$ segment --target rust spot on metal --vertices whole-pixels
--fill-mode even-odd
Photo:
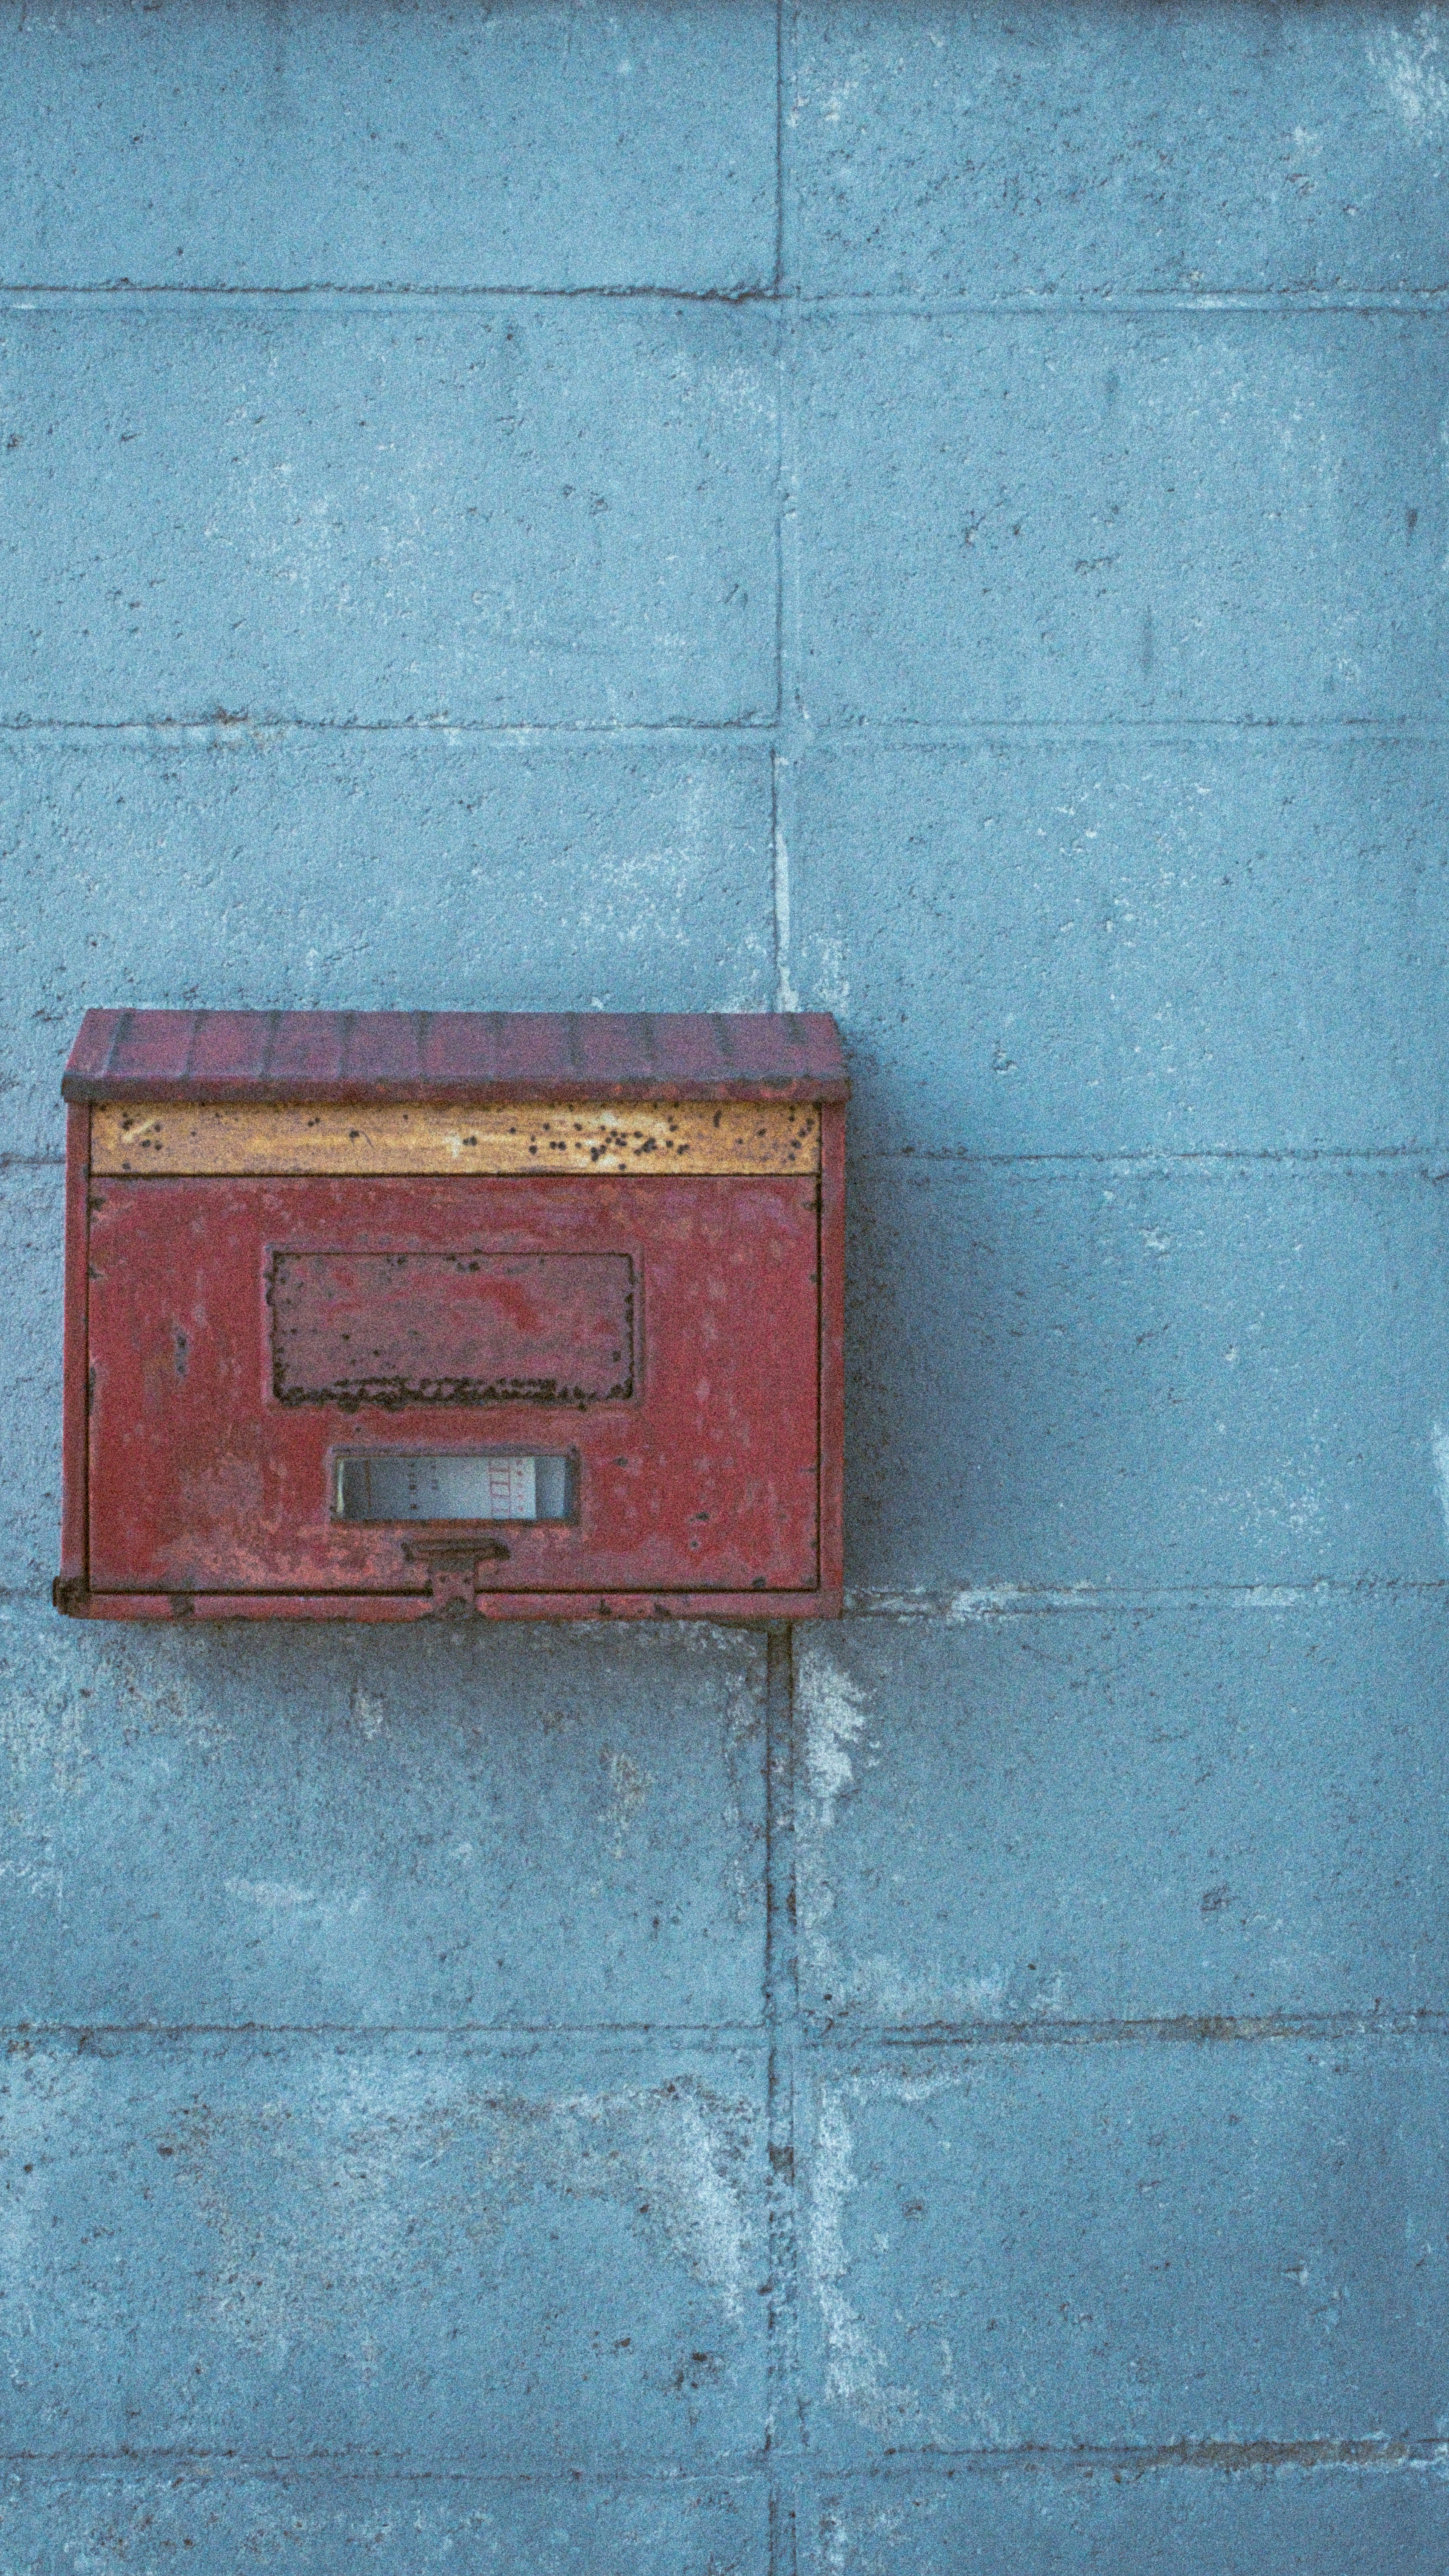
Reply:
[[[476,1571],[471,1563],[464,1567],[436,1566],[431,1570],[429,1589],[436,1608],[440,1613],[471,1609],[476,1586]]]
[[[813,1104],[741,1102],[721,1107],[687,1100],[632,1105],[563,1104],[483,1105],[458,1110],[435,1104],[380,1104],[364,1117],[341,1106],[312,1111],[285,1104],[186,1103],[101,1104],[92,1114],[91,1169],[117,1177],[222,1177],[251,1175],[506,1175],[543,1168],[562,1173],[680,1170],[713,1177],[816,1172],[820,1161],[820,1113]]]

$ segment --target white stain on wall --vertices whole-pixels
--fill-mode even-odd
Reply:
[[[850,1970],[850,2001],[887,2026],[919,2029],[965,2022],[998,2021],[1011,2017],[1008,1977],[1000,1966],[985,1967],[961,1982],[915,1976],[884,1954],[872,1953],[853,1960]],[[1058,2008],[1052,1994],[1045,1990],[1032,1993],[1030,2010],[1040,2018]]]
[[[381,1697],[371,1694],[358,1686],[351,1693],[350,1712],[353,1723],[367,1740],[374,1741],[381,1732],[385,1722],[385,1708]]]
[[[649,1775],[640,1768],[627,1753],[604,1746],[600,1751],[607,1784],[607,1804],[603,1822],[605,1831],[610,1836],[613,1857],[618,1861],[624,1857],[631,1828],[643,1809],[652,1783]]]
[[[853,2162],[853,2142],[844,2088],[825,2086],[820,2095],[812,2167],[806,2250],[809,2281],[824,2332],[825,2399],[877,2433],[899,2436],[920,2412],[913,2390],[887,2383],[883,2377],[884,2363],[848,2293],[849,2263],[845,2231],[847,2205],[856,2187]]]
[[[828,1833],[833,1827],[837,1804],[852,1788],[855,1776],[850,1751],[866,1726],[869,1709],[858,1686],[819,1648],[813,1648],[801,1661],[797,1676],[797,1704],[802,1721],[805,1787],[814,1812],[805,1822],[817,1834]]]
[[[1444,1521],[1447,1545],[1449,1542],[1449,1428],[1437,1421],[1432,1425],[1431,1442],[1433,1462],[1440,1509]]]
[[[729,2316],[739,2315],[750,2261],[750,2199],[747,2177],[752,2131],[749,2107],[726,2099],[689,2076],[662,2085],[556,2098],[513,2097],[488,2103],[485,2118],[490,2137],[486,2163],[495,2224],[521,2198],[542,2190],[577,2198],[614,2200],[635,2218],[644,2215],[693,2277],[711,2291]]]
[[[1369,64],[1388,90],[1406,134],[1418,142],[1437,132],[1449,110],[1449,83],[1443,53],[1444,14],[1439,8],[1423,8],[1407,29],[1389,24],[1377,30],[1367,42]]]
[[[789,851],[783,827],[777,818],[774,832],[773,855],[773,895],[776,978],[775,1009],[781,1012],[798,1012],[801,1007],[799,993],[792,979],[791,966],[791,891]]]
[[[257,2100],[199,2106],[175,2122],[172,2172],[218,2240],[217,2257],[197,2289],[214,2322],[230,2339],[279,2359],[319,2332],[352,2353],[363,2380],[370,2376],[369,2321],[402,2282],[472,2281],[482,2297],[499,2263],[517,2259],[502,2240],[517,2226],[528,2236],[530,2209],[540,2197],[615,2205],[620,2225],[669,2253],[733,2320],[764,2253],[757,2241],[761,2195],[754,2108],[685,2073],[655,2086],[551,2096],[478,2090],[473,2069],[345,2060],[313,2071],[312,2086]]]
[[[372,1900],[367,1889],[325,1891],[292,1882],[228,1877],[223,1881],[225,1893],[273,1918],[308,1916],[320,1929],[329,1930],[355,1918]]]

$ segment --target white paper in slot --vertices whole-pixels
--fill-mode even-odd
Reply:
[[[569,1459],[561,1455],[437,1453],[411,1454],[380,1451],[336,1460],[333,1509],[335,1519],[352,1523],[461,1521],[472,1522],[562,1521],[569,1517]]]

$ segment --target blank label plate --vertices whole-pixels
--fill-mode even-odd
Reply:
[[[618,1254],[495,1255],[482,1252],[296,1252],[278,1249],[270,1257],[273,1394],[284,1404],[317,1402],[353,1405],[478,1404],[520,1399],[580,1403],[627,1399],[634,1393],[634,1288],[632,1259]]]

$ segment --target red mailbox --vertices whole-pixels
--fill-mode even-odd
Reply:
[[[841,1605],[843,1127],[847,1082],[834,1024],[826,1017],[89,1012],[62,1083],[69,1106],[63,1559],[56,1606],[75,1615],[411,1618],[460,1607],[493,1617],[837,1615]]]

